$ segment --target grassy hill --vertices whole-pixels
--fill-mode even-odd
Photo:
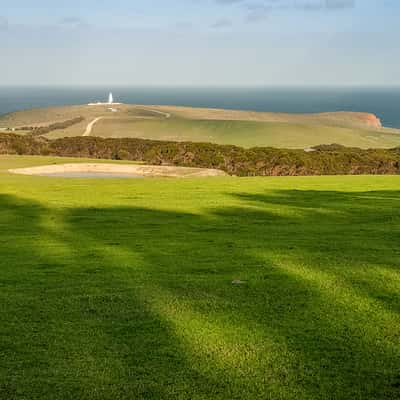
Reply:
[[[389,148],[400,146],[400,130],[396,130],[379,127],[379,122],[372,114],[354,113],[330,113],[305,115],[249,112],[243,111],[200,109],[181,107],[116,105],[117,112],[112,112],[105,106],[82,106],[62,107],[22,111],[0,117],[0,128],[19,128],[29,126],[47,126],[55,122],[62,122],[83,116],[83,121],[68,128],[54,131],[46,136],[50,138],[58,138],[68,136],[82,136],[90,122],[97,118],[101,118],[93,127],[91,136],[112,137],[124,137],[179,141],[211,142],[219,144],[231,144],[244,147],[269,146],[284,148],[306,148],[322,144],[338,143],[345,146],[365,148]],[[18,131],[22,134],[30,132]]]
[[[400,133],[388,133],[378,130],[327,126],[302,123],[219,120],[196,120],[177,118],[168,120],[143,121],[124,119],[119,120],[107,119],[100,121],[94,130],[93,135],[105,137],[131,137],[161,140],[207,142],[222,144],[232,144],[244,147],[264,147],[269,146],[281,148],[308,148],[319,144],[338,143],[344,145],[365,148],[380,147],[394,147],[400,145]]]
[[[0,399],[178,399],[279,399],[283,400],[340,399],[397,399],[400,394],[400,347],[399,343],[400,277],[399,266],[400,215],[399,200],[400,177],[323,177],[175,179],[129,180],[65,179],[9,175],[8,168],[67,162],[54,157],[3,157],[0,162]]]

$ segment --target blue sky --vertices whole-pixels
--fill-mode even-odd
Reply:
[[[398,48],[400,37],[400,0],[137,0],[72,0],[66,1],[34,0],[0,0],[0,85],[98,85],[203,85],[207,86],[290,85],[400,85],[400,52]]]

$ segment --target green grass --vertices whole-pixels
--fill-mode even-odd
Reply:
[[[400,395],[400,270],[400,177],[221,178],[188,180],[159,179],[143,180],[76,180],[8,175],[7,168],[57,162],[61,159],[0,157],[0,399],[298,399],[398,399]],[[242,285],[231,285],[234,278],[247,282]]]
[[[338,143],[350,147],[373,148],[386,148],[400,146],[400,134],[377,130],[372,130],[349,127],[338,127],[306,123],[271,122],[249,121],[217,120],[195,120],[180,118],[173,118],[166,120],[142,120],[125,118],[123,119],[105,119],[98,122],[93,129],[93,136],[110,137],[128,137],[160,140],[206,142],[221,144],[232,144],[244,147],[306,148],[322,144]]]

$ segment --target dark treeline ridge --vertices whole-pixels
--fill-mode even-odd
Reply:
[[[256,148],[246,149],[231,145],[221,145],[209,143],[176,142],[158,141],[139,139],[110,139],[94,137],[77,137],[49,140],[42,137],[22,136],[8,133],[0,135],[0,154],[37,155],[50,156],[81,157],[99,159],[130,160],[141,161],[155,165],[163,164],[168,165],[221,169],[232,175],[243,176],[290,176],[299,175],[400,174],[400,148],[390,149],[376,149],[364,150],[356,148],[348,148],[338,145],[324,145],[315,147],[311,152],[270,148]]]
[[[40,127],[30,126],[26,126],[15,129],[18,131],[29,131],[31,136],[39,136],[47,134],[55,130],[59,130],[66,129],[74,125],[84,121],[84,117],[78,117],[64,121],[54,123],[47,126]]]

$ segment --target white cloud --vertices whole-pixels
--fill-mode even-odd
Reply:
[[[74,28],[85,28],[89,27],[89,24],[84,20],[78,17],[70,16],[71,17],[66,17],[59,21],[59,25],[63,27]]]

